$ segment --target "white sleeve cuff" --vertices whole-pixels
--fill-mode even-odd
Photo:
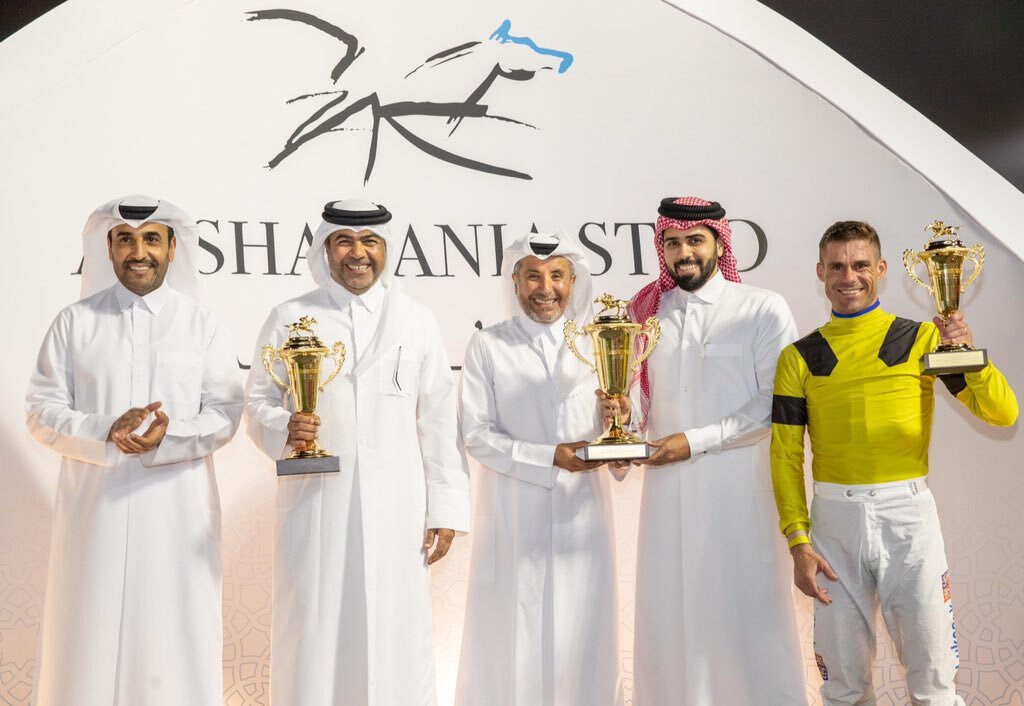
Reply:
[[[428,491],[428,510],[426,528],[431,529],[444,528],[453,530],[459,534],[469,533],[471,524],[470,519],[470,505],[468,492],[455,489],[437,489]]]
[[[696,458],[710,452],[716,452],[720,450],[722,445],[722,434],[720,425],[714,424],[699,428],[688,430],[684,432],[690,445],[691,458]]]
[[[558,469],[553,463],[556,445],[543,444],[518,440],[514,440],[511,454],[513,462],[517,467],[515,475],[524,481],[550,489],[554,487]]]

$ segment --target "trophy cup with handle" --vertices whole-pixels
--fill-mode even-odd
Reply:
[[[588,334],[593,344],[595,362],[589,362],[578,350],[575,343],[582,330],[574,320],[566,321],[563,332],[568,347],[579,360],[597,372],[600,387],[611,399],[619,400],[628,394],[634,373],[653,351],[660,336],[660,323],[654,316],[641,325],[630,320],[626,311],[627,301],[617,300],[608,293],[594,301],[604,307],[596,316],[592,323],[583,327],[582,332]],[[637,436],[624,430],[617,413],[606,433],[592,443],[582,448],[580,455],[585,461],[643,459],[650,456],[651,447]],[[644,351],[636,356],[635,349],[638,335],[645,339]]]
[[[268,344],[262,347],[262,360],[264,367],[277,384],[291,392],[295,411],[304,414],[315,414],[319,394],[340,372],[345,358],[345,347],[340,341],[327,348],[314,333],[311,327],[318,322],[313,317],[303,316],[297,323],[288,325],[289,335],[284,345],[279,350]],[[323,449],[313,440],[300,450],[295,450],[286,458],[277,461],[277,476],[313,473],[336,472],[340,470],[339,459]],[[329,357],[335,362],[334,369],[321,384],[321,370],[323,359]],[[283,381],[274,370],[275,361],[281,361],[286,365],[288,382]]]
[[[945,320],[960,308],[960,295],[981,272],[984,261],[984,249],[979,243],[969,248],[963,245],[957,234],[961,226],[947,226],[943,221],[934,221],[925,228],[933,233],[920,253],[909,249],[905,250],[903,256],[905,268],[912,279],[929,290],[933,295],[938,314]],[[924,355],[924,374],[933,375],[953,374],[978,371],[985,367],[988,361],[986,350],[973,348],[966,344],[940,344],[936,349]],[[924,263],[927,269],[929,284],[919,278],[915,270],[918,263]],[[963,280],[963,268],[966,261],[972,262],[974,266],[968,278]]]

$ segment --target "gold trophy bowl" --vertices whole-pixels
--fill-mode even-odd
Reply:
[[[933,296],[938,314],[945,320],[960,308],[960,295],[980,274],[984,261],[984,249],[979,243],[969,248],[963,245],[958,236],[961,226],[947,226],[943,221],[934,221],[925,228],[933,233],[920,253],[907,248],[903,254],[904,266],[913,281],[928,289]],[[988,363],[987,350],[975,349],[965,344],[940,344],[936,349],[924,356],[924,374],[933,375],[955,374],[982,370]],[[929,284],[919,278],[915,267],[920,263],[924,263],[927,269]],[[969,260],[974,266],[969,278],[963,279],[964,265]]]
[[[297,323],[288,325],[289,335],[284,345],[279,350],[268,344],[262,347],[262,362],[268,373],[277,384],[290,391],[296,412],[304,414],[315,414],[318,401],[318,394],[339,374],[345,358],[345,346],[339,341],[328,349],[313,332],[312,326],[317,323],[313,317],[303,316]],[[286,458],[277,461],[277,476],[312,473],[336,472],[340,470],[339,458],[322,449],[314,440],[302,450],[295,450]],[[334,369],[324,381],[320,382],[323,358],[332,358],[335,364]],[[276,374],[274,367],[276,361],[284,362],[287,372],[287,383]]]
[[[600,389],[616,401],[627,396],[635,373],[654,350],[660,337],[660,323],[654,316],[641,325],[630,320],[626,311],[627,301],[617,300],[607,293],[594,301],[604,307],[595,317],[594,321],[581,329],[575,321],[567,320],[563,332],[567,345],[577,358],[597,373]],[[639,437],[624,430],[616,413],[609,428],[603,435],[581,450],[583,460],[611,460],[644,459],[650,456],[651,447]],[[575,340],[582,333],[588,334],[593,344],[595,362],[590,362],[578,351]],[[643,353],[635,355],[638,336],[646,339]]]

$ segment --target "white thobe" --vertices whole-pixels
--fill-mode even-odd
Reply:
[[[645,471],[638,541],[636,595],[634,703],[638,706],[739,706],[793,706],[807,703],[791,592],[790,561],[778,536],[768,454],[773,383],[778,354],[798,333],[791,313],[783,298],[774,292],[729,282],[718,273],[695,293],[675,289],[663,295],[659,312],[661,340],[650,359],[650,439],[685,431],[693,456],[687,461]]]
[[[220,507],[211,454],[232,437],[241,416],[242,398],[237,360],[227,336],[210,311],[166,285],[140,299],[119,284],[61,310],[45,337],[27,395],[28,426],[35,438],[63,456],[57,491],[35,701],[36,706],[143,706],[218,705],[222,702],[222,668]],[[112,423],[126,411],[160,400],[171,421],[158,448],[143,455],[123,455],[107,437]]]
[[[558,443],[593,440],[603,431],[596,396],[597,377],[570,353],[563,341],[561,321],[547,327],[520,316],[479,332],[470,342],[465,358],[461,388],[461,422],[466,451],[481,464],[475,479],[474,541],[456,700],[457,706],[615,706],[623,702],[618,646],[613,516],[607,471],[571,473],[552,464]],[[580,347],[590,354],[589,341],[580,341]]]
[[[425,528],[469,529],[468,473],[458,447],[455,388],[439,330],[430,311],[391,285],[385,289],[379,284],[359,298],[333,282],[273,309],[257,341],[280,348],[288,333],[286,326],[308,315],[318,320],[313,330],[326,345],[340,340],[354,355],[320,395],[317,412],[322,421],[317,444],[340,458],[340,472],[278,478],[274,574],[271,685],[273,703],[288,706],[431,706],[436,702],[431,619],[430,579],[422,543]],[[249,435],[273,459],[286,457],[292,398],[273,382],[257,359],[249,375],[246,406]],[[324,362],[324,378],[333,364]],[[358,336],[353,338],[353,316]]]

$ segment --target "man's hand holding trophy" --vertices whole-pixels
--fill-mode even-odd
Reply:
[[[262,361],[267,372],[278,385],[290,391],[296,412],[306,415],[315,415],[319,393],[340,373],[345,357],[345,346],[339,341],[328,349],[314,333],[312,327],[316,319],[304,315],[297,323],[288,325],[289,335],[284,345],[279,350],[268,344],[262,347]],[[288,457],[277,461],[277,475],[290,475],[312,473],[338,472],[340,468],[338,457],[319,447],[314,439],[306,444],[305,448],[293,450]],[[333,359],[335,366],[329,376],[321,383],[321,365],[325,356]],[[279,377],[274,370],[275,361],[282,361],[287,369],[288,383]]]
[[[597,372],[600,388],[612,401],[617,401],[627,396],[635,373],[654,350],[660,336],[660,326],[657,318],[651,317],[642,325],[631,321],[626,311],[627,301],[616,300],[608,293],[594,301],[604,307],[596,316],[592,323],[583,327],[582,332],[588,334],[593,344],[595,362],[590,362],[578,351],[575,341],[582,331],[573,319],[566,322],[564,332],[566,343],[577,358]],[[628,432],[622,426],[619,414],[615,414],[607,432],[592,443],[579,449],[577,453],[584,461],[645,459],[651,454],[651,447],[637,436]],[[645,340],[644,350],[638,354],[635,347],[639,336]]]
[[[984,261],[984,249],[979,243],[969,248],[963,245],[958,236],[959,226],[948,226],[941,221],[934,221],[925,228],[933,233],[920,253],[910,249],[904,250],[904,265],[911,278],[932,293],[939,316],[945,321],[960,308],[960,295],[981,272]],[[956,374],[981,370],[988,363],[987,350],[977,349],[965,343],[955,344],[942,344],[923,358],[925,374],[932,375]],[[915,270],[918,263],[924,263],[927,269],[929,284],[920,279]],[[963,280],[963,266],[968,260],[975,265],[968,278]]]

